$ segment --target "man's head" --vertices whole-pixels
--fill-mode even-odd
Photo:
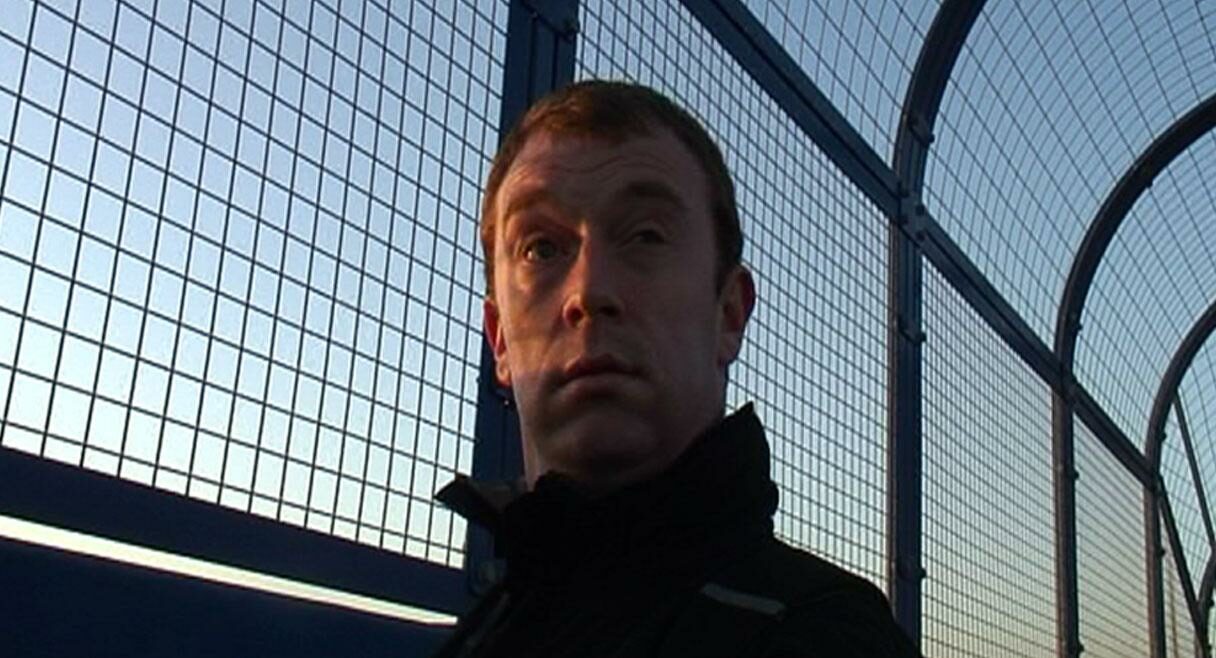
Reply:
[[[740,261],[742,241],[732,182],[719,151],[697,121],[657,92],[636,85],[596,81],[572,85],[534,104],[504,143],[488,178],[481,233],[487,264],[486,333],[495,354],[498,381],[514,391],[520,415],[528,480],[552,469],[594,488],[607,490],[652,476],[667,466],[723,413],[726,366],[736,358],[755,297],[752,278]]]

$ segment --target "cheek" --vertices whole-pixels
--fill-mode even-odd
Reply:
[[[705,375],[705,367],[713,367],[717,358],[717,327],[716,306],[713,302],[695,298],[687,291],[682,294],[666,300],[655,297],[651,310],[656,321],[651,330],[658,357],[667,363],[672,376],[683,379],[685,375],[692,377]]]
[[[500,278],[502,284],[501,293],[506,311],[512,318],[514,324],[524,331],[531,325],[536,325],[546,312],[551,312],[558,300],[560,292],[557,288],[557,279],[554,275],[530,274],[515,272],[508,272]]]
[[[503,336],[507,346],[506,358],[515,382],[515,387],[526,386],[533,373],[542,367],[547,347],[552,341],[546,329],[547,324],[543,320],[543,315],[537,308],[513,307],[508,315],[504,315]]]

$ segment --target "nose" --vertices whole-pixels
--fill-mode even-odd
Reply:
[[[614,274],[614,269],[610,254],[598,245],[585,240],[580,247],[578,256],[568,272],[565,301],[562,310],[563,321],[570,327],[576,327],[592,319],[614,319],[619,317],[624,309],[619,292],[619,282]]]

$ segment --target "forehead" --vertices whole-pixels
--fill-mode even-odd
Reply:
[[[623,189],[636,188],[638,183],[660,185],[671,189],[690,210],[705,210],[708,204],[707,179],[703,168],[688,148],[667,129],[630,137],[622,140],[597,139],[593,137],[538,134],[528,140],[505,175],[495,203],[500,214],[518,197],[543,192],[554,196],[555,200],[584,204],[602,200]]]

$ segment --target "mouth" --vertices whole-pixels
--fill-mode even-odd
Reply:
[[[608,375],[619,375],[632,377],[639,375],[639,370],[610,354],[591,357],[580,357],[569,363],[562,371],[561,384],[565,385],[583,379]]]

